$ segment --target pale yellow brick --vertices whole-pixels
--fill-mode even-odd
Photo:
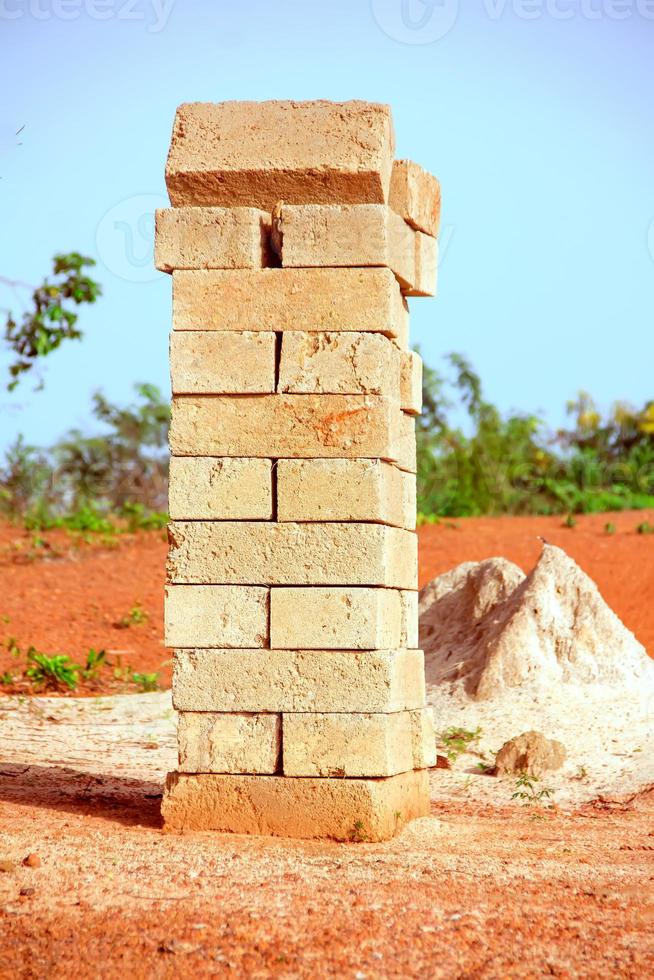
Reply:
[[[275,392],[276,356],[276,338],[273,332],[208,332],[198,331],[178,332],[172,331],[170,339],[170,367],[173,394],[237,394],[270,393]]]
[[[173,401],[170,434],[171,452],[176,455],[260,457],[277,458],[358,457],[397,460],[403,469],[415,468],[415,440],[405,421],[408,417],[399,410],[399,402],[379,396],[345,395],[288,395],[277,394],[241,397],[219,396],[210,397],[178,396]]]
[[[410,712],[412,727],[413,768],[418,769],[426,769],[436,766],[437,762],[436,737],[434,726],[432,710],[429,706],[421,710]]]
[[[399,436],[395,443],[396,453],[395,459],[399,468],[411,474],[415,474],[417,469],[416,438],[415,432],[416,426],[415,417],[403,412],[399,412]]]
[[[324,101],[270,101],[257,102],[185,103],[177,108],[166,169],[166,184],[173,205],[217,205],[229,207],[251,205],[270,211],[278,200],[298,203],[361,202],[383,202],[387,201],[394,151],[394,134],[390,106],[362,101],[339,103]]]
[[[199,649],[176,651],[174,655],[173,682],[173,704],[180,711],[243,712],[392,712],[420,709],[425,705],[424,657],[421,650],[348,651],[230,650]]]
[[[400,388],[401,407],[403,411],[415,415],[420,415],[422,408],[422,386],[423,370],[422,359],[415,351],[402,351],[401,355]]]
[[[283,771],[285,776],[338,777],[387,777],[413,769],[413,740],[411,712],[390,714],[283,713]]]
[[[279,768],[282,732],[281,714],[215,713],[191,713],[183,712],[178,717],[179,768],[182,773],[275,773]]]
[[[271,214],[249,207],[233,208],[192,207],[188,208],[158,209],[155,213],[155,264],[157,269],[166,272],[185,269],[249,269],[265,267],[273,264],[270,248]]]
[[[184,647],[232,647],[252,648],[268,646],[269,589],[250,586],[216,585],[170,585],[166,587],[165,602],[165,642],[167,646]]]
[[[317,587],[306,588],[272,588],[270,604],[270,645],[279,649],[340,649],[344,650],[397,648],[401,645],[402,617],[400,591],[390,589]]]
[[[190,457],[172,457],[170,461],[169,482],[169,514],[171,519],[204,520],[271,520],[273,511],[272,486],[272,460],[262,459]]]
[[[343,332],[325,333],[288,332],[283,334],[278,387],[279,392],[321,394],[359,394],[384,395],[396,399],[400,397],[400,358],[403,354],[392,340],[380,334]]]
[[[388,463],[370,459],[332,459],[298,460],[280,459],[277,464],[277,518],[279,522],[354,521],[371,521],[414,530],[416,525],[415,508],[415,477]]]
[[[395,160],[393,166],[389,199],[389,206],[413,227],[430,236],[437,237],[439,232],[441,208],[441,189],[438,179],[416,163],[409,160]]]
[[[408,308],[393,273],[388,269],[277,269],[226,271],[182,271],[173,273],[173,328],[179,330],[334,331],[373,331],[402,339],[404,347],[408,336]]]
[[[410,530],[415,530],[417,521],[417,484],[416,475],[413,473],[402,472],[401,500],[402,504],[402,526]]]
[[[297,838],[323,838],[347,841],[381,841],[393,838],[409,820],[429,815],[430,808],[428,772],[422,771],[405,773],[385,779],[336,779],[249,775],[186,774],[170,773],[167,778],[162,805],[164,824],[168,830],[206,830]]]
[[[418,607],[418,599],[419,593],[416,591],[403,590],[399,591],[401,606],[401,636],[400,645],[409,649],[417,648],[419,644],[418,635],[418,624],[419,620]]]
[[[415,262],[416,256],[415,233],[396,213],[386,206],[373,204],[351,205],[315,205],[293,206],[285,203],[273,213],[274,240],[280,250],[282,266],[286,268],[301,267],[366,267],[383,266],[391,269],[404,289],[415,288]]]
[[[438,268],[438,240],[420,232],[415,232],[415,276],[412,286],[404,291],[406,296],[433,297],[437,292]]]
[[[378,524],[244,522],[172,522],[169,526],[170,546],[168,564],[169,582],[177,584],[324,585],[368,585],[411,590],[417,588],[417,536],[409,531]]]

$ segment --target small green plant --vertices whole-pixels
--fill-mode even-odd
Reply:
[[[41,688],[65,686],[74,691],[78,685],[80,666],[72,661],[66,654],[55,654],[51,656],[38,652],[34,647],[30,647],[27,652],[27,660],[30,665],[25,673],[35,686]]]
[[[149,614],[137,603],[130,609],[128,613],[119,620],[116,626],[120,628],[129,628],[132,626],[144,624],[149,619]]]
[[[121,514],[127,521],[127,528],[129,532],[133,533],[139,530],[159,530],[166,527],[168,523],[168,514],[164,512],[147,510],[142,503],[126,502],[121,510]]]
[[[351,833],[351,840],[354,842],[360,843],[369,841],[369,837],[366,833],[364,824],[362,820],[355,820]]]
[[[522,772],[516,781],[515,790],[510,798],[513,800],[518,800],[526,807],[542,806],[553,796],[553,790],[547,787],[538,788],[539,778],[526,772]]]
[[[15,637],[9,637],[6,642],[6,648],[9,654],[15,658],[19,658],[21,654],[21,650],[16,641]]]
[[[13,675],[8,671],[0,675],[0,684],[5,685],[9,685],[13,684]]]
[[[480,738],[482,733],[482,729],[478,727],[473,731],[466,730],[462,728],[453,726],[438,734],[439,744],[444,750],[448,760],[451,763],[455,762],[458,757],[469,750]]]
[[[85,680],[91,680],[96,679],[101,668],[106,665],[106,650],[97,650],[91,647],[88,652],[85,664],[82,669],[82,675]]]
[[[566,517],[563,524],[566,528],[573,529],[577,526],[577,520],[575,516],[570,513]]]
[[[606,522],[604,529],[606,534],[610,535],[614,535],[616,532],[616,525],[612,522]]]
[[[140,688],[142,692],[146,693],[156,691],[159,689],[159,673],[143,673],[133,672],[131,675],[131,679],[134,684]]]
[[[654,525],[650,524],[647,520],[638,525],[637,529],[637,533],[641,535],[645,535],[654,534]]]

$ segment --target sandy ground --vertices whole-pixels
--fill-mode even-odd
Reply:
[[[163,775],[174,763],[174,727],[167,693],[111,699],[4,701],[0,765],[0,977],[166,977],[170,976],[393,977],[649,977],[654,969],[654,792],[629,800],[589,804],[574,811],[444,800],[444,771],[432,771],[432,816],[415,822],[391,843],[346,845],[201,834],[169,835],[160,828],[159,808]],[[37,855],[36,868],[23,864],[28,855]]]

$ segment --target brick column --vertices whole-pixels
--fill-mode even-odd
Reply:
[[[166,173],[172,208],[157,213],[156,266],[173,274],[173,327],[170,346],[173,399],[170,488],[170,547],[166,604],[166,643],[174,648],[173,700],[179,715],[179,771],[169,774],[162,808],[166,827],[379,841],[429,810],[428,768],[436,762],[433,726],[425,701],[423,653],[418,651],[415,422],[421,403],[421,362],[408,348],[408,296],[435,295],[440,190],[436,179],[409,161],[393,161],[394,139],[389,107],[363,102],[183,104],[177,112]]]

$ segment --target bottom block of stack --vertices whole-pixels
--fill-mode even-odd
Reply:
[[[429,780],[427,770],[409,772],[383,779],[288,777],[276,775],[230,775],[169,773],[161,809],[167,830],[198,830],[304,838],[326,838],[347,841],[380,841],[390,839],[409,821],[429,814]]]

